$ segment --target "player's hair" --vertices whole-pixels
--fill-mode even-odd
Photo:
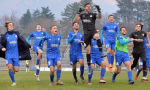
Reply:
[[[7,30],[8,26],[8,24],[11,23],[14,25],[14,23],[10,21],[6,21],[4,25],[4,26]]]
[[[121,26],[120,29],[121,32],[122,28],[126,28],[125,29],[127,28],[125,26]]]
[[[111,16],[115,16],[111,14],[111,15],[108,16],[108,18]]]
[[[42,27],[40,24],[38,24],[34,27],[37,28],[38,25]]]
[[[50,28],[51,31],[53,27],[57,25],[52,25]]]
[[[80,24],[78,22],[73,22],[72,25],[73,27],[75,23]]]
[[[138,23],[134,26],[140,25],[140,26],[142,25]]]
[[[90,5],[90,3],[87,3],[83,6],[86,7],[88,5]]]

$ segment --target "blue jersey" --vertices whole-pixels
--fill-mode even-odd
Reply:
[[[147,58],[150,58],[150,48],[147,46],[149,45],[147,39],[148,38],[144,38],[144,43],[146,55]]]
[[[71,32],[68,34],[68,38],[66,39],[71,39],[73,37],[75,38],[71,41],[73,42],[70,42],[71,47],[70,48],[70,54],[75,54],[73,55],[77,54],[82,53],[82,46],[80,41],[84,41],[84,37],[82,33],[78,32],[76,36],[74,37],[75,32]]]
[[[7,39],[6,46],[6,54],[5,58],[9,59],[10,58],[19,58],[18,47],[18,38],[16,34],[15,33],[11,35],[7,33],[6,35]]]
[[[47,55],[46,53],[47,57],[48,58],[52,58],[53,59],[59,57],[60,57],[60,52],[59,47],[60,45],[61,35],[57,34],[54,36],[51,34],[48,35],[43,38],[43,41],[47,40],[47,53],[46,51]]]
[[[35,45],[35,47],[39,46],[39,43],[41,39],[45,36],[46,36],[46,32],[45,32],[41,30],[42,31],[35,31],[30,34],[27,39],[28,44],[29,43],[29,39],[32,37],[34,37],[34,41],[33,48]],[[42,46],[39,48],[43,48],[43,43]]]
[[[97,45],[97,40],[91,39],[91,53],[90,51],[91,58],[95,57],[93,58],[97,57],[101,57],[100,54],[99,49]]]
[[[110,24],[112,23],[108,23],[104,25],[102,29],[103,30],[105,31],[105,39],[107,39],[107,40],[115,42],[116,38],[116,33],[119,33],[119,28],[117,24],[114,23]]]

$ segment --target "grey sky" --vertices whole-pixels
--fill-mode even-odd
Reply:
[[[1,13],[0,11],[0,16],[7,15],[11,14],[11,11],[14,10],[18,12],[18,17],[23,16],[21,15],[25,13],[27,9],[30,9],[31,12],[33,12],[33,10],[38,9],[36,8],[41,9],[41,7],[45,7],[49,6],[49,7],[55,15],[56,19],[61,19],[61,13],[64,9],[66,6],[66,5],[70,4],[74,2],[78,2],[81,0],[1,0],[0,4],[1,8],[0,9]],[[93,0],[94,3],[100,5],[100,6],[102,10],[102,12],[107,12],[111,14],[112,13],[116,12],[117,8],[118,10],[116,3],[116,1],[114,0]]]

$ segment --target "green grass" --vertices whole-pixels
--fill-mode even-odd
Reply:
[[[73,77],[72,72],[64,72],[63,70],[61,77],[61,81],[65,84],[61,86],[57,86],[55,82],[54,86],[49,86],[50,81],[49,76],[49,72],[45,72],[41,71],[40,74],[40,82],[37,82],[34,76],[35,71],[32,71],[28,73],[24,72],[26,71],[21,71],[15,74],[15,77],[17,84],[15,87],[11,87],[11,81],[7,71],[0,71],[0,90],[149,90],[150,88],[150,83],[149,81],[144,83],[141,82],[142,72],[141,75],[140,74],[139,79],[135,81],[134,79],[135,73],[135,71],[133,71],[133,79],[135,82],[135,84],[133,85],[129,85],[128,83],[128,79],[127,72],[125,71],[123,71],[117,76],[116,81],[117,82],[113,83],[111,81],[112,74],[108,72],[106,72],[104,79],[108,82],[105,84],[101,84],[99,83],[100,73],[99,71],[95,71],[93,75],[92,81],[92,85],[89,86],[87,83],[87,73],[86,71],[84,75],[86,82],[84,83],[82,83],[79,77],[79,72],[77,73],[78,75],[79,84],[75,84],[74,81]],[[56,82],[56,73],[55,75],[55,80]],[[149,78],[150,78],[149,74],[148,77]]]

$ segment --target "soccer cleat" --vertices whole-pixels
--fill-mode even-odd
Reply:
[[[53,86],[54,84],[52,81],[49,85],[49,86]]]
[[[34,75],[39,83],[39,80],[40,82],[39,75],[34,74]]]
[[[107,82],[103,79],[100,79],[99,83],[101,83],[105,84]]]
[[[78,83],[78,81],[76,77],[75,82],[77,85]]]
[[[91,85],[92,84],[90,80],[88,83],[88,85]]]
[[[16,82],[13,82],[11,86],[16,86]]]
[[[83,82],[84,84],[85,80],[83,76],[80,76],[82,82]]]
[[[39,65],[35,65],[35,68],[39,70]]]
[[[130,80],[129,79],[129,84],[134,84],[134,81]]]
[[[115,81],[115,77],[116,79],[115,74],[115,73],[114,71],[112,78],[112,82],[114,83]]]
[[[138,75],[136,75],[135,78],[136,81],[138,79]]]
[[[58,82],[55,84],[59,85],[63,85],[64,84],[60,81],[56,81]]]
[[[141,82],[145,82],[149,80],[145,77],[142,77]]]
[[[113,73],[112,66],[113,65],[109,64],[109,69],[110,73]]]

